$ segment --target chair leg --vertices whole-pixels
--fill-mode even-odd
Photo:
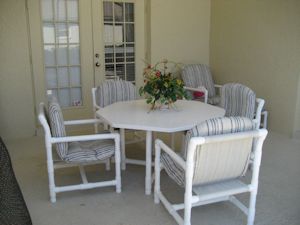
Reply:
[[[268,111],[264,111],[261,113],[263,117],[263,128],[267,129],[267,123],[268,115]]]
[[[126,170],[126,160],[125,145],[125,129],[120,129],[121,146],[121,166],[122,170]]]
[[[53,203],[57,202],[56,201],[55,184],[54,173],[54,169],[52,157],[52,145],[48,143],[46,144],[47,156],[47,165],[48,173],[49,187],[50,201]]]
[[[175,149],[175,134],[177,133],[171,133],[171,141],[170,145],[172,149]]]
[[[94,129],[96,134],[99,132],[98,127],[99,126],[98,123],[95,123],[94,125]],[[94,112],[94,118],[97,119],[96,112]]]
[[[110,166],[110,158],[106,160],[105,165],[106,171],[110,171],[111,167]]]
[[[54,171],[48,173],[49,179],[49,185],[50,197],[50,201],[53,203],[57,202],[56,201],[55,185],[54,182]]]
[[[250,201],[249,205],[248,218],[247,225],[252,225],[254,224],[255,212],[256,199],[257,191],[255,190],[250,193]]]
[[[184,225],[191,225],[191,217],[192,201],[192,193],[187,193],[187,190],[184,191],[186,191],[185,196],[184,205],[185,203],[184,214]]]
[[[84,168],[84,166],[83,165],[79,165],[80,174],[82,179],[83,184],[87,184],[88,183],[86,175]]]
[[[116,148],[115,155],[115,173],[116,179],[115,177],[116,181],[116,191],[117,193],[121,193],[121,164],[120,147],[120,140],[117,141],[119,142],[115,144],[115,150]]]
[[[155,176],[154,193],[154,200],[155,204],[159,204],[160,202],[160,198],[159,200],[158,194],[160,191],[160,174],[161,170],[160,161],[161,150],[159,146],[157,145],[155,145]]]

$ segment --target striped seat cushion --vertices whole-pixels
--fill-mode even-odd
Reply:
[[[182,73],[182,78],[184,82],[185,86],[195,88],[202,86],[203,86],[207,89],[208,93],[208,98],[211,98],[217,95],[215,90],[214,83],[209,66],[202,64],[190,64],[192,65],[188,65],[184,66]]]
[[[131,82],[122,80],[107,80],[99,85],[96,90],[96,104],[103,108],[108,105],[112,104],[116,102],[134,100],[139,98],[138,93],[136,88]]]
[[[68,152],[64,159],[65,161],[72,162],[85,162],[99,160],[104,160],[109,158],[114,155],[115,149],[115,145],[113,140],[98,140],[94,141],[74,142],[69,143],[69,147]]]
[[[225,109],[225,116],[237,116],[246,117],[252,119],[254,118],[255,111],[256,97],[255,93],[249,88],[248,87],[241,84],[235,83],[230,83],[223,85],[221,89],[221,101],[220,106]]]
[[[50,122],[51,132],[54,137],[64,137],[66,136],[66,132],[64,122],[63,115],[60,106],[57,101],[56,98],[53,97],[49,99],[48,106],[48,114]],[[57,153],[62,160],[64,159],[67,154],[68,150],[68,143],[57,143],[56,146]]]
[[[235,133],[252,130],[256,127],[254,122],[248,118],[242,117],[225,117],[221,118],[216,118],[204,121],[187,132],[185,140],[184,148],[181,154],[182,159],[186,159],[189,141],[193,137],[203,136],[202,137],[208,136],[219,135],[231,133]],[[170,177],[181,186],[185,185],[184,184],[184,180],[185,172],[170,156],[163,152],[161,156],[161,162],[165,170]],[[196,156],[194,160],[197,160]]]

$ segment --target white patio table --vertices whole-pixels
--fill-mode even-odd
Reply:
[[[151,170],[152,164],[151,160],[152,156],[152,132],[163,132],[170,133],[189,130],[196,125],[208,119],[217,117],[221,117],[225,115],[224,109],[197,101],[177,100],[174,109],[164,110],[158,110],[150,111],[150,105],[147,105],[144,99],[140,100],[118,102],[105,107],[97,111],[97,116],[102,119],[112,127],[115,128],[120,128],[121,137],[122,161],[122,167],[124,170],[126,161],[125,152],[125,140],[124,129],[130,129],[146,131],[146,164],[145,187],[145,195],[151,195]]]

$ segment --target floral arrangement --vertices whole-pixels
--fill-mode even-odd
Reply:
[[[178,63],[172,62],[164,59],[152,66],[148,63],[147,66],[144,70],[144,85],[139,90],[140,96],[145,95],[146,100],[147,104],[151,104],[151,110],[158,109],[165,107],[169,108],[174,105],[174,103],[179,99],[188,98],[187,92],[185,91],[183,82],[175,76],[179,69]]]

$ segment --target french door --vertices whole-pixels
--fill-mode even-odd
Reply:
[[[141,84],[144,53],[144,1],[123,0],[28,0],[30,39],[32,54],[32,63],[34,78],[36,105],[42,101],[46,101],[46,93],[50,91],[57,97],[62,107],[66,119],[86,118],[92,116],[92,109],[91,88],[98,85],[106,79],[121,79],[130,81],[138,85]]]

